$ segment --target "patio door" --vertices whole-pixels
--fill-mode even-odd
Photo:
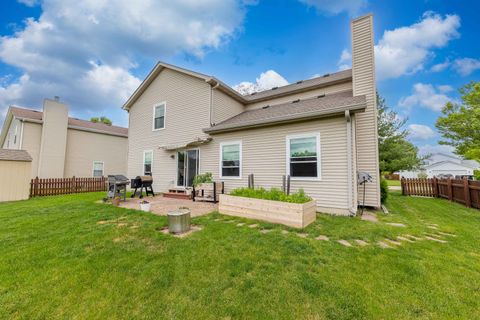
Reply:
[[[193,181],[194,177],[198,174],[199,164],[199,149],[190,149],[192,150],[180,151],[177,152],[177,187],[190,187],[193,185]]]

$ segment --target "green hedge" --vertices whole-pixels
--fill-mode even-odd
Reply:
[[[275,188],[271,188],[269,191],[263,188],[254,189],[244,188],[238,188],[231,191],[230,195],[250,198],[254,198],[268,200],[279,201],[293,203],[299,203],[299,204],[308,202],[312,200],[312,198],[306,195],[303,189],[300,189],[298,192],[288,195],[279,189]]]

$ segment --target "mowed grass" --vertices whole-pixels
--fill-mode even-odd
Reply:
[[[387,185],[390,186],[401,186],[401,184],[400,180],[385,180],[387,181]]]
[[[334,319],[480,319],[480,212],[438,199],[408,198],[393,193],[389,200],[390,216],[379,215],[380,222],[374,223],[354,218],[319,215],[316,223],[303,230],[309,236],[304,239],[297,236],[292,229],[276,225],[259,223],[260,227],[274,229],[265,235],[258,228],[236,227],[237,222],[250,222],[242,219],[223,216],[217,213],[193,219],[193,223],[204,228],[186,238],[175,238],[157,231],[168,223],[165,217],[94,203],[104,195],[96,193],[58,197],[40,198],[27,201],[0,204],[0,318],[36,319],[41,318],[124,319],[140,318],[159,319]],[[382,249],[372,243],[407,233],[419,236],[432,231],[425,226],[429,223],[437,224],[442,231],[458,235],[446,238],[448,244],[424,240],[391,249]],[[337,239],[369,241],[368,247],[345,247],[337,243]],[[407,224],[405,228],[389,226],[384,222],[397,222]],[[320,234],[330,236],[330,241],[314,240]],[[290,230],[289,234],[282,234],[281,230]]]

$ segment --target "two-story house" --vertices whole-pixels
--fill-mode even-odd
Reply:
[[[211,172],[216,180],[225,182],[226,192],[234,188],[247,186],[248,174],[254,174],[256,187],[282,187],[282,177],[288,174],[291,178],[291,187],[293,191],[303,188],[305,192],[316,200],[318,211],[336,214],[350,214],[355,213],[365,187],[365,205],[375,207],[380,206],[377,136],[377,122],[373,35],[373,18],[371,14],[352,21],[352,69],[338,72],[249,95],[241,95],[217,78],[164,63],[158,63],[123,107],[129,114],[128,176],[152,173],[156,192],[167,192],[171,189],[189,187],[197,173]],[[360,186],[357,182],[357,172],[369,172],[373,181]]]

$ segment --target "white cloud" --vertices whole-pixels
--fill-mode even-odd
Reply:
[[[182,53],[200,58],[209,50],[216,49],[231,39],[241,29],[247,4],[255,4],[255,1],[235,0],[132,1],[126,0],[83,1],[69,0],[45,0],[41,2],[42,14],[38,19],[28,19],[23,29],[10,36],[0,37],[0,59],[3,63],[19,69],[23,75],[19,78],[0,85],[0,105],[3,109],[10,104],[31,106],[40,104],[44,97],[60,96],[69,103],[74,112],[80,113],[86,110],[106,110],[121,117],[120,106],[141,81],[131,74],[139,61],[146,62]],[[28,5],[34,5],[37,1],[21,0]]]
[[[447,59],[445,62],[436,64],[432,66],[430,70],[433,72],[440,72],[444,70],[450,66],[450,63]]]
[[[436,133],[429,126],[418,124],[412,124],[408,126],[409,133],[409,137],[414,140],[427,140],[435,137]]]
[[[359,13],[361,9],[365,8],[369,2],[366,0],[298,0],[301,2],[309,6],[313,7],[318,11],[322,13],[335,15],[343,12],[347,12],[351,16],[355,15]]]
[[[448,85],[438,85],[437,88],[440,92],[447,93],[452,91],[455,89],[452,86]]]
[[[467,76],[471,74],[473,72],[479,69],[480,69],[480,61],[479,59],[467,58],[463,58],[459,59],[456,59],[453,64],[453,68],[461,75],[463,76]]]
[[[443,17],[441,15],[430,12],[426,12],[423,16],[421,21],[412,25],[391,30],[385,31],[375,48],[376,64],[376,70],[378,79],[396,78],[408,74],[413,74],[423,69],[425,64],[430,58],[434,56],[433,49],[446,46],[450,40],[454,39],[459,37],[458,29],[460,26],[460,18],[456,15],[447,15]]]
[[[341,54],[340,58],[337,64],[339,70],[345,70],[351,68],[351,53],[346,49],[344,49]]]
[[[402,98],[399,102],[399,106],[409,109],[415,106],[425,107],[434,111],[440,111],[447,102],[452,100],[443,93],[438,92],[434,87],[434,86],[430,84],[416,83],[413,87],[413,94],[409,96]]]
[[[35,6],[39,4],[39,0],[17,0],[17,2],[18,2],[25,5],[29,7],[31,7]]]
[[[454,149],[452,146],[444,145],[438,145],[426,144],[424,145],[418,146],[419,151],[419,155],[423,156],[436,153],[442,153],[452,155],[454,155]]]
[[[260,77],[256,79],[255,83],[249,82],[242,82],[234,86],[233,85],[233,89],[244,95],[271,89],[271,88],[276,87],[285,86],[283,85],[288,85],[288,81],[279,74],[273,70],[268,70],[268,71],[261,73]]]

